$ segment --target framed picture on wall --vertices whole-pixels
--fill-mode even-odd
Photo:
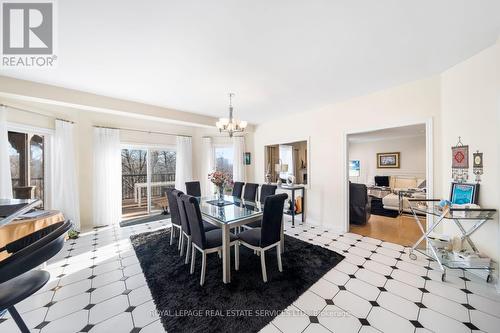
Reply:
[[[400,168],[400,152],[392,152],[390,153],[377,153],[377,168]]]
[[[251,163],[251,153],[249,152],[245,152],[244,155],[244,164],[246,165],[250,165]]]
[[[454,204],[460,204],[458,205],[469,204],[477,204],[479,195],[479,184],[457,183],[453,182],[451,185],[450,201]]]
[[[350,160],[349,163],[349,176],[352,177],[359,177],[360,175],[360,161],[358,160]]]

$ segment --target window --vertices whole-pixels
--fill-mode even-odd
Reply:
[[[167,189],[175,187],[175,175],[176,153],[173,148],[168,149],[143,147],[125,147],[121,150],[122,172],[122,214],[123,218],[130,218],[142,216],[155,212],[161,212],[165,204],[165,193]]]
[[[35,198],[45,201],[45,161],[46,139],[44,135],[11,131],[8,132],[10,162],[12,183],[14,198],[26,198],[30,196],[30,193],[34,193]]]
[[[216,146],[214,150],[215,152],[215,167],[216,171],[220,171],[233,175],[233,163],[234,159],[233,148],[232,146],[225,145],[223,146]]]

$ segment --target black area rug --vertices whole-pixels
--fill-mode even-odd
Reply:
[[[395,218],[399,216],[399,212],[394,210],[389,210],[384,208],[382,199],[378,198],[372,197],[371,204],[371,214],[393,218]]]
[[[169,247],[170,231],[164,230],[132,236],[131,240],[145,276],[164,327],[169,332],[258,332],[298,298],[303,293],[345,257],[335,252],[285,235],[285,252],[282,256],[283,272],[278,271],[275,249],[266,251],[268,283],[262,281],[260,258],[244,247],[240,245],[240,270],[236,272],[234,268],[234,252],[231,256],[232,279],[230,284],[225,285],[222,281],[222,262],[215,253],[208,255],[205,285],[200,287],[201,253],[197,253],[195,274],[189,275],[189,265],[184,265],[184,257],[180,258],[176,243]]]

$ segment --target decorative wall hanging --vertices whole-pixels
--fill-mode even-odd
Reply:
[[[477,184],[481,181],[481,176],[483,173],[483,153],[482,153],[477,150],[473,155],[473,172],[476,177],[475,180]]]
[[[456,145],[452,149],[452,177],[455,182],[462,183],[468,180],[469,156],[469,149],[468,145],[464,145],[461,140],[460,136]]]

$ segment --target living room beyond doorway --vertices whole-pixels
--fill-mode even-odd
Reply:
[[[410,208],[410,199],[425,199],[427,195],[427,150],[426,123],[396,127],[352,134],[347,135],[349,196],[349,228],[351,232],[396,243],[405,246],[411,245],[420,237],[421,232],[415,221]]]

